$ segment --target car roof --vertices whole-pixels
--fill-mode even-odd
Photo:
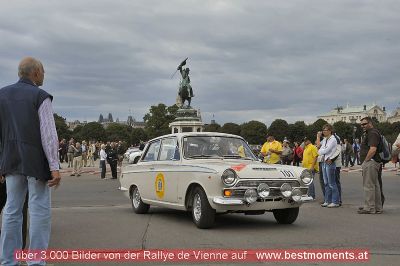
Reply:
[[[160,136],[149,141],[152,141],[158,139],[169,137],[176,137],[180,138],[190,136],[211,136],[228,137],[232,137],[244,139],[240,136],[231,134],[215,132],[187,132],[185,133],[176,133]]]

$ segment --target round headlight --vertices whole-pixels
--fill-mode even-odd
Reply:
[[[221,177],[221,179],[224,185],[229,186],[233,186],[237,178],[236,172],[235,171],[231,169],[226,169],[228,170],[225,170]]]
[[[258,186],[257,191],[258,195],[263,198],[267,198],[269,196],[270,192],[270,188],[267,184],[263,183],[262,183]]]
[[[295,202],[299,202],[301,199],[302,194],[300,190],[298,189],[293,189],[292,194],[292,198]]]
[[[255,202],[256,202],[258,195],[256,190],[254,189],[247,189],[244,194],[244,198],[247,203],[251,204]]]
[[[313,180],[313,176],[311,171],[307,169],[303,170],[300,176],[301,181],[306,185],[310,185]]]
[[[290,184],[286,183],[284,183],[280,188],[280,190],[283,196],[287,198],[291,196],[292,194],[292,186]]]

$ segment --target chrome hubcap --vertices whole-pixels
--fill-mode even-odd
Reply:
[[[201,201],[199,193],[198,195],[197,193],[194,197],[193,207],[193,211],[194,217],[196,221],[199,221],[201,217]]]
[[[140,194],[138,189],[135,189],[132,199],[133,206],[136,208],[138,208],[140,203]]]

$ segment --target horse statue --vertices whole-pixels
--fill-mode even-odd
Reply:
[[[187,107],[190,107],[191,102],[191,98],[194,97],[192,87],[191,87],[189,74],[190,70],[189,68],[184,68],[183,70],[183,66],[187,64],[186,63],[187,58],[178,66],[177,70],[179,70],[181,74],[182,78],[181,82],[180,82],[177,100],[177,104],[179,107],[183,107],[186,100],[188,103]]]

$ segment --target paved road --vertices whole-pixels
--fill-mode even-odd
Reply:
[[[359,172],[342,172],[342,181],[344,205],[340,208],[334,209],[321,208],[318,202],[321,198],[320,187],[316,186],[319,197],[317,201],[302,206],[298,219],[293,225],[278,225],[270,212],[260,216],[246,216],[242,214],[217,215],[215,227],[208,230],[200,230],[195,227],[189,214],[185,212],[153,207],[147,215],[137,215],[132,212],[130,202],[118,189],[118,180],[100,180],[97,168],[87,168],[81,177],[71,177],[65,168],[62,186],[53,193],[53,220],[50,247],[57,249],[149,249],[166,248],[205,249],[209,248],[260,249],[276,249],[297,248],[301,249],[336,248],[368,248],[373,255],[369,265],[399,265],[400,255],[400,192],[400,177],[393,171],[386,171],[383,176],[385,193],[387,198],[383,215],[357,215],[356,210],[362,200],[361,176]],[[332,265],[332,263],[304,263],[298,265]],[[294,265],[281,262],[280,265]]]

